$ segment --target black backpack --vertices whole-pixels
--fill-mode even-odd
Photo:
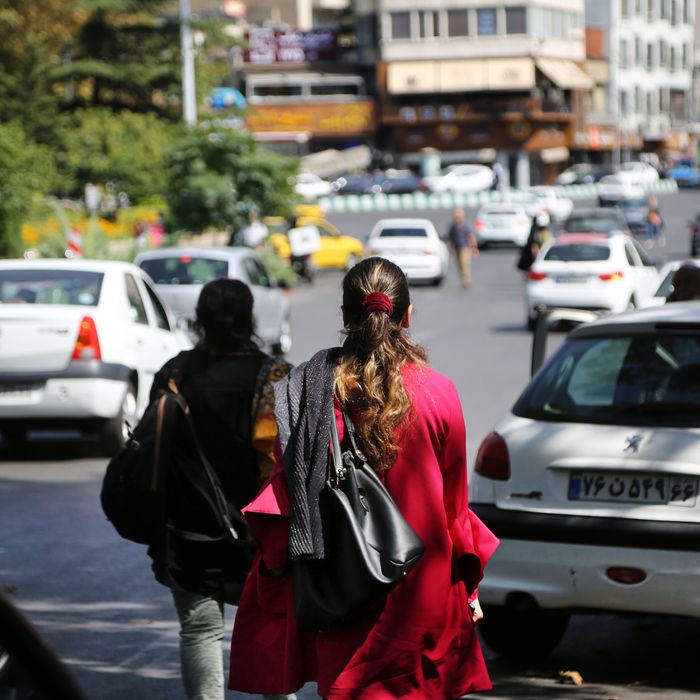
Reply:
[[[242,513],[225,495],[218,476],[202,451],[189,408],[175,381],[183,371],[188,353],[184,353],[175,364],[169,385],[170,390],[150,405],[125,446],[109,462],[102,485],[101,500],[104,512],[121,536],[138,543],[151,545],[149,552],[154,558],[157,578],[165,584],[204,594],[217,595],[230,603],[237,603],[255,552],[255,546]]]

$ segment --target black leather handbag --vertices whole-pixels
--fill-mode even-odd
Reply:
[[[379,478],[357,447],[354,427],[347,413],[343,410],[344,421],[350,438],[351,448],[342,453],[335,418],[331,422],[331,438],[332,452],[329,456],[327,482],[320,495],[320,507],[326,558],[319,560],[299,560],[292,563],[293,598],[297,622],[301,628],[309,630],[324,630],[344,621],[381,599],[416,565],[424,550],[424,544],[405,519]]]

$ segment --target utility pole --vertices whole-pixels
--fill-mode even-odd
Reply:
[[[194,51],[191,24],[191,9],[190,0],[180,0],[180,31],[182,62],[183,116],[185,122],[188,127],[194,127],[197,123],[197,110],[195,80]]]

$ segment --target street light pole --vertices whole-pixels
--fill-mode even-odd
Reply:
[[[190,0],[180,0],[180,31],[182,62],[183,115],[184,121],[188,127],[194,127],[197,123],[196,94],[195,83],[194,51],[191,24],[191,9]]]

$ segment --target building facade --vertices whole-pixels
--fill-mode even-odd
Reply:
[[[512,183],[520,187],[553,178],[560,163],[567,162],[575,131],[583,128],[585,96],[594,83],[581,67],[585,63],[584,0],[355,0],[359,61],[375,65],[380,145],[401,155],[410,164],[419,161],[426,149],[438,149],[444,162],[497,159],[505,168]]]
[[[692,82],[694,59],[694,42],[695,0],[586,0],[586,23],[604,34],[604,49],[609,68],[608,88],[605,103],[590,118],[617,124],[619,137],[613,148],[623,158],[638,148],[649,151],[678,153],[689,146],[688,126],[692,115]]]

